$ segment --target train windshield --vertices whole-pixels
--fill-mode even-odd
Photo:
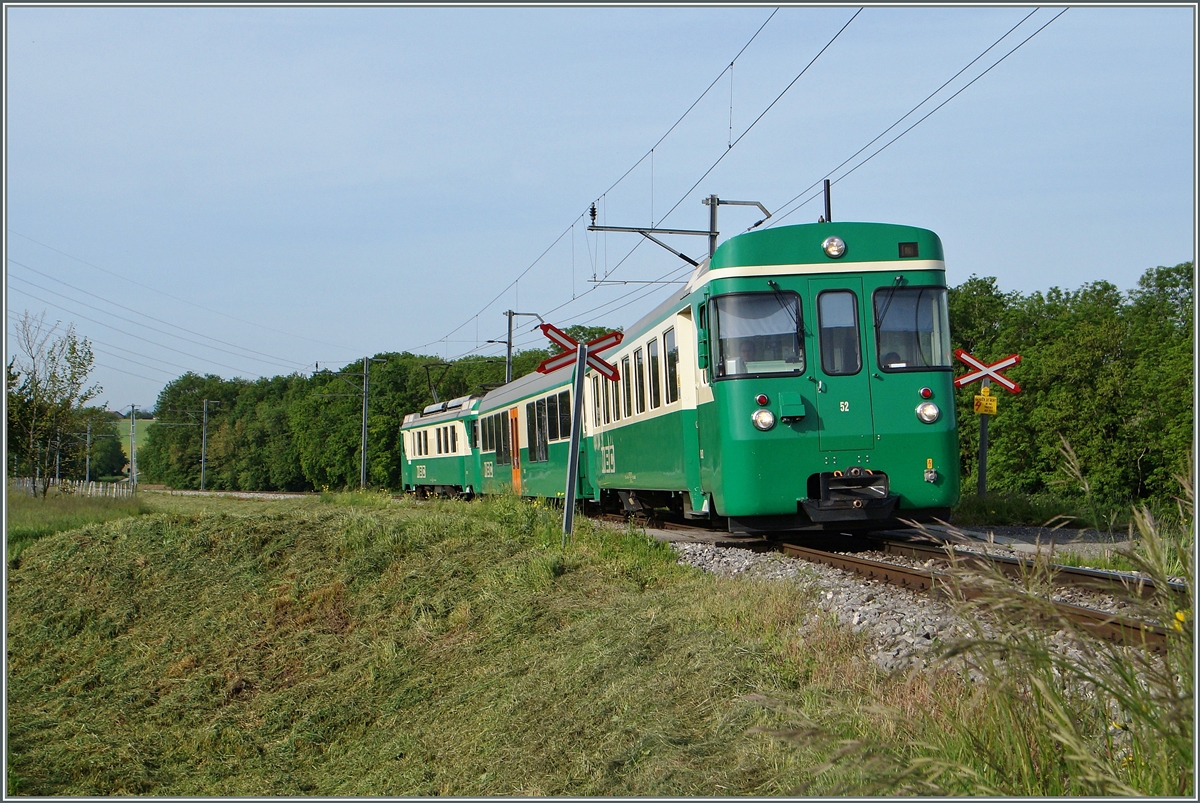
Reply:
[[[880,367],[887,371],[924,370],[932,368],[947,368],[951,366],[951,355],[946,288],[904,288],[892,287],[878,289],[874,295],[876,337]]]
[[[726,295],[715,299],[715,314],[712,324],[719,351],[716,367],[717,377],[729,377],[741,375],[794,374],[804,372],[805,360],[801,336],[802,330],[799,297],[794,293],[780,291],[772,293],[751,293]]]

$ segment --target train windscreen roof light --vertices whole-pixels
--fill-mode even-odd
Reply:
[[[822,249],[828,257],[835,259],[840,258],[845,252],[846,246],[843,240],[836,236],[832,236],[825,239],[822,245]]]
[[[916,416],[923,422],[929,424],[934,423],[940,417],[940,411],[936,404],[929,402],[923,402],[916,407]]]

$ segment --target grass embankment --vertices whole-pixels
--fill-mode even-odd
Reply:
[[[97,526],[39,541],[9,578],[9,792],[34,794],[283,795],[292,794],[615,794],[782,792],[798,777],[799,756],[748,729],[776,716],[739,695],[796,688],[806,662],[786,659],[804,602],[781,588],[757,587],[751,592],[677,566],[669,549],[638,535],[596,531],[585,521],[575,544],[561,551],[554,513],[511,500],[382,509],[306,504],[284,515],[157,515]],[[819,686],[834,689],[845,681],[826,677]]]
[[[787,584],[723,579],[677,565],[668,546],[581,520],[576,540],[562,549],[556,512],[508,498],[472,503],[389,504],[371,494],[285,502],[161,498],[152,504],[167,511],[46,537],[29,547],[8,581],[8,790],[10,794],[292,795],[700,795],[781,794],[805,784],[812,795],[884,779],[881,791],[927,790],[964,795],[984,787],[1008,794],[1084,793],[1108,787],[1072,777],[1072,760],[1029,703],[1019,727],[991,702],[1005,683],[971,685],[953,670],[887,678],[866,660],[858,637],[816,612],[814,601]],[[1103,753],[1104,729],[1080,736],[1142,792],[1162,793],[1161,771],[1143,786],[1125,756]],[[820,766],[841,739],[880,741],[871,761]],[[892,767],[952,767],[922,781],[875,769],[880,750]],[[798,721],[818,737],[798,746],[772,737]],[[1020,751],[978,749],[1026,740],[1038,751],[1033,771]],[[1081,722],[1096,725],[1095,702],[1072,698]]]

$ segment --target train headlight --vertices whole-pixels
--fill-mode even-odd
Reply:
[[[769,409],[757,409],[752,414],[752,421],[755,427],[761,431],[767,431],[771,429],[775,426],[776,420],[775,416]]]
[[[931,402],[923,402],[916,407],[916,416],[923,422],[929,424],[934,423],[940,417],[940,411],[937,405]]]
[[[834,259],[840,258],[845,252],[846,246],[843,240],[836,236],[831,236],[824,240],[822,244],[822,248],[826,255]]]

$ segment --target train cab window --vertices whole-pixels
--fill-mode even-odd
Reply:
[[[861,367],[861,351],[857,312],[857,298],[851,291],[823,291],[818,297],[818,320],[822,370],[829,376],[857,374]]]
[[[951,367],[951,360],[946,289],[933,287],[891,287],[878,289],[874,295],[876,340],[880,366],[884,371],[909,371]]]
[[[634,352],[635,376],[635,383],[636,409],[637,413],[643,413],[646,409],[645,369],[642,349],[638,349]]]
[[[803,373],[805,366],[805,357],[801,339],[802,329],[799,296],[795,293],[779,291],[771,293],[742,293],[716,297],[710,327],[719,351],[714,365],[717,378]]]
[[[655,337],[647,343],[650,398],[650,408],[655,409],[661,406],[661,383],[659,365],[659,339]]]
[[[558,396],[559,428],[561,438],[569,438],[571,434],[571,417],[573,413],[573,409],[570,403],[570,391],[562,391]]]
[[[679,357],[674,328],[669,328],[663,336],[665,356],[666,380],[666,403],[671,404],[679,399],[678,361]]]

